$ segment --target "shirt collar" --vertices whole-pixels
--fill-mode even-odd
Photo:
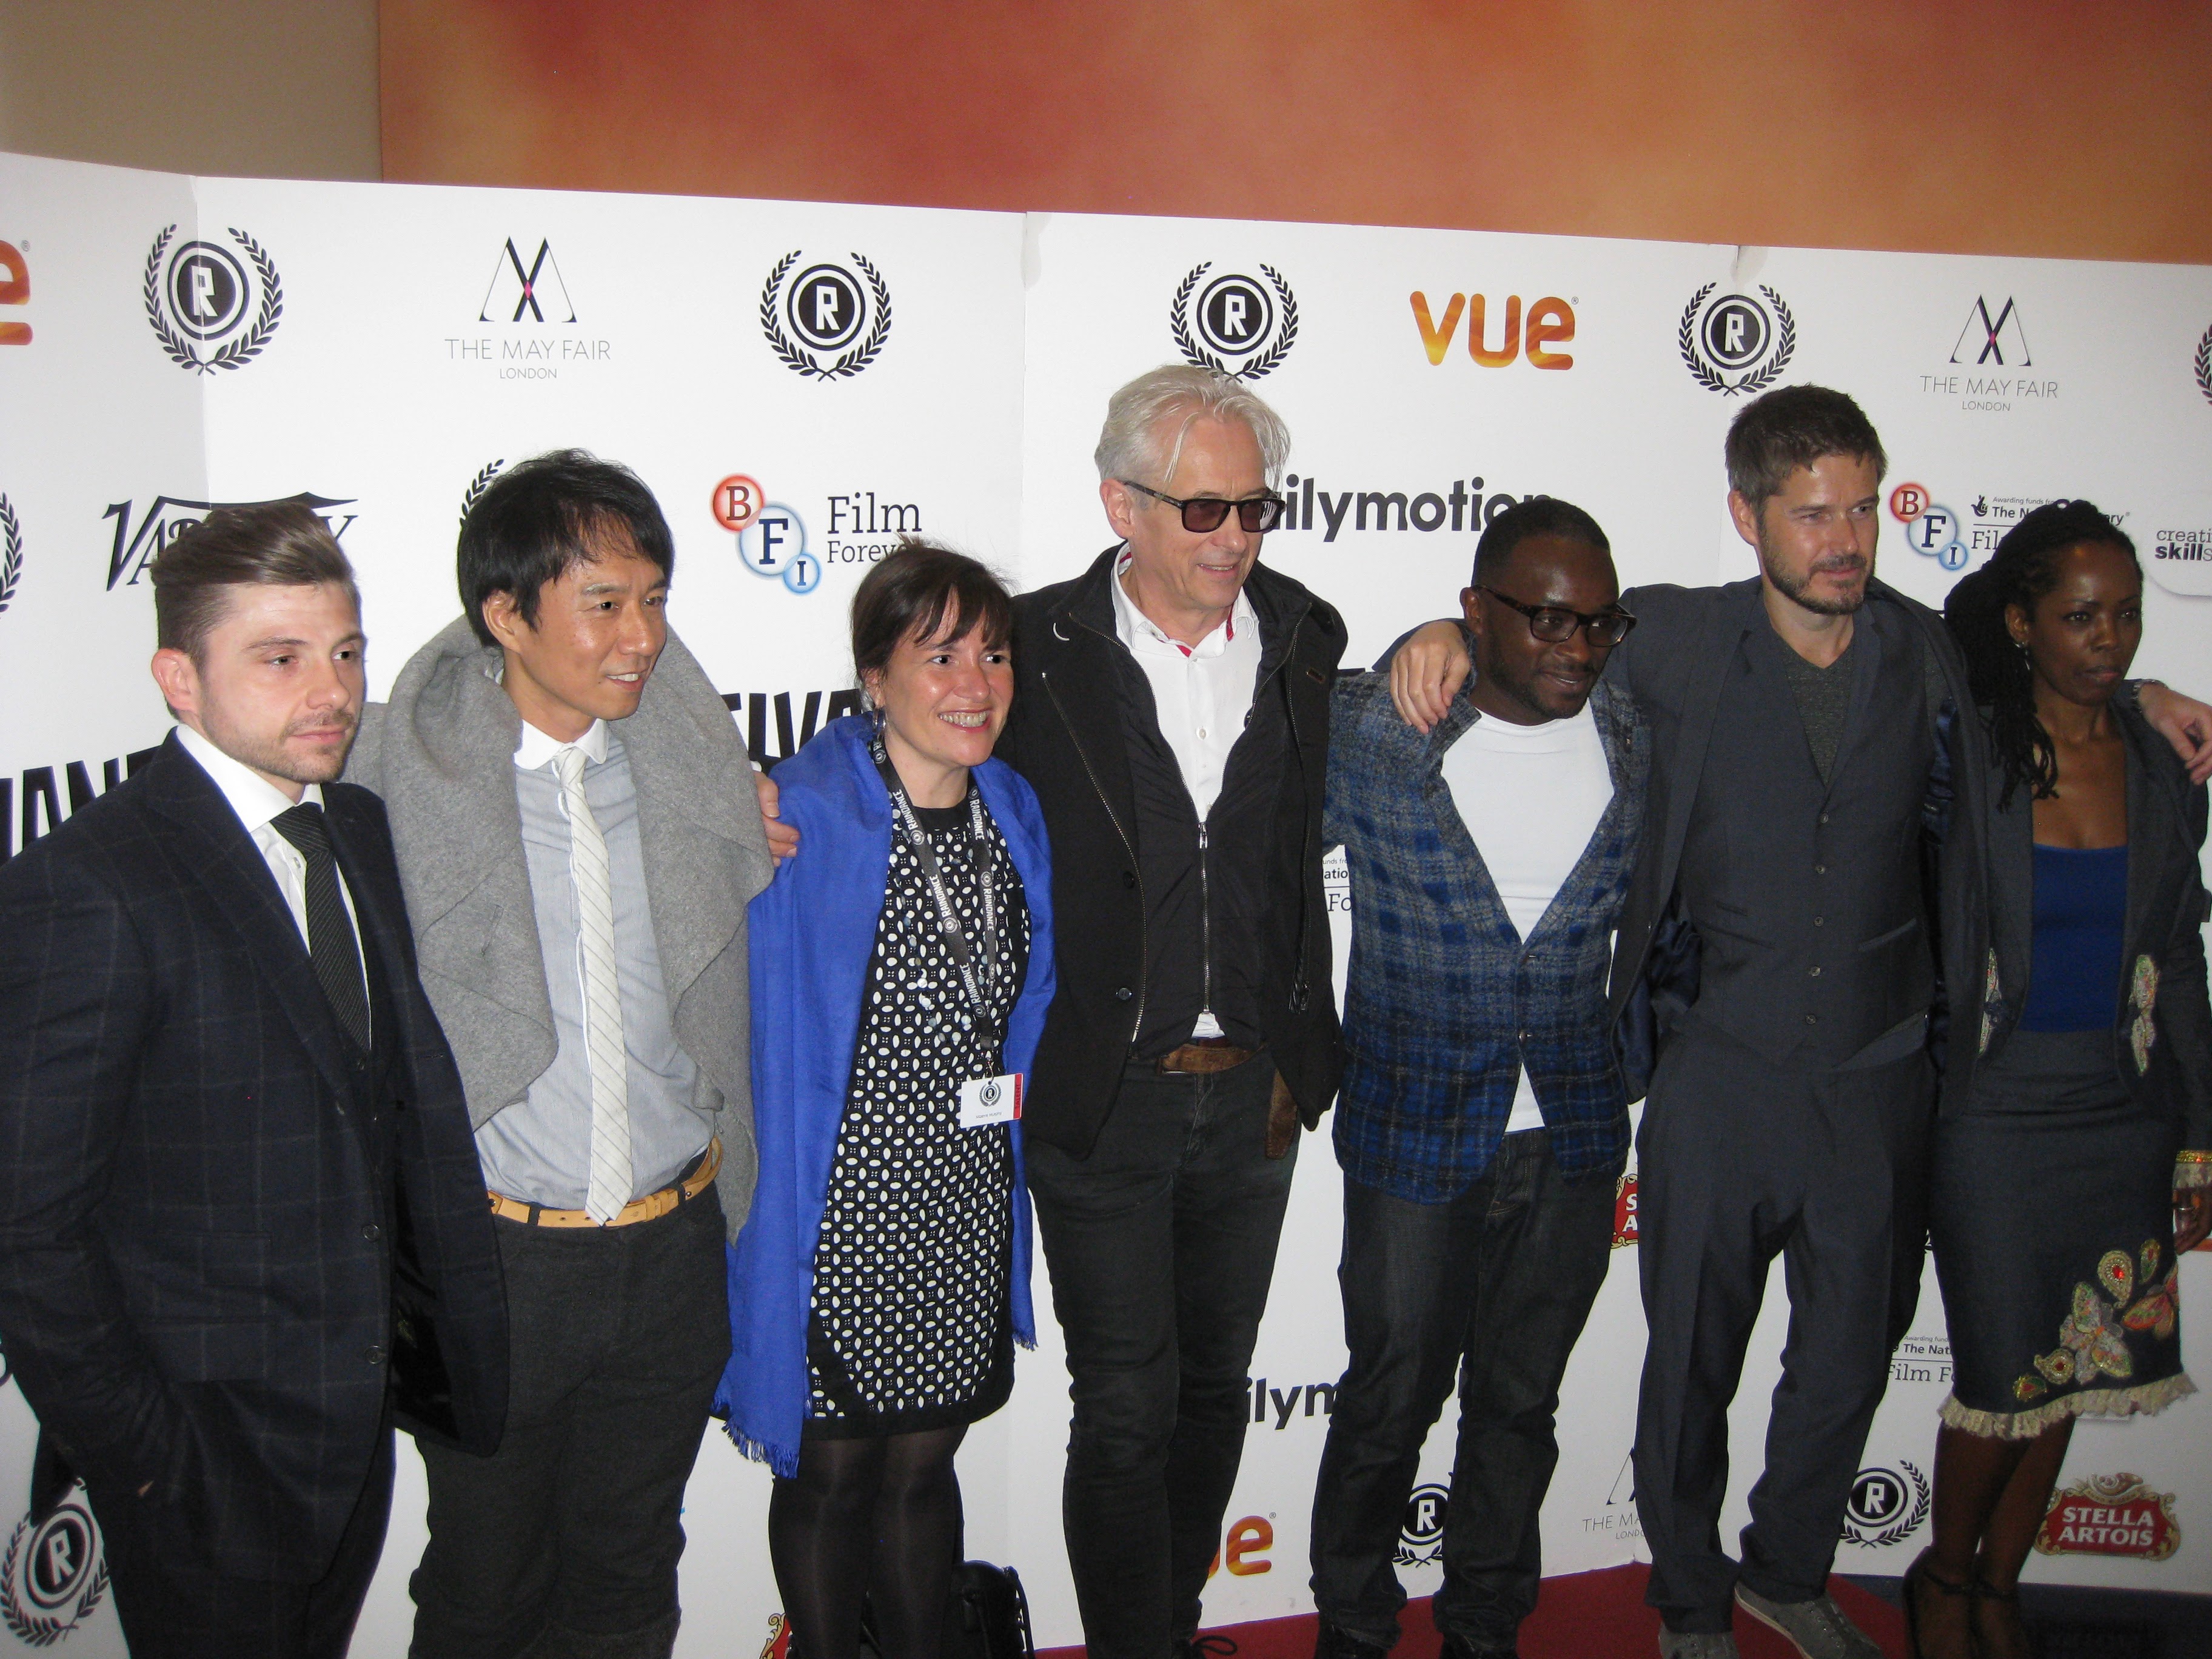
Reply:
[[[1124,644],[1135,652],[1140,641],[1172,648],[1184,659],[1221,656],[1242,631],[1249,638],[1257,634],[1256,617],[1247,592],[1241,586],[1228,619],[1193,647],[1174,640],[1140,611],[1127,592],[1121,579],[1134,556],[1125,547],[1116,558],[1109,583],[1115,611],[1117,633]]]
[[[604,763],[607,757],[608,732],[605,720],[595,720],[586,732],[572,744],[558,740],[524,719],[514,761],[518,769],[536,770],[546,767],[561,750],[571,747],[580,749],[592,763]]]
[[[242,763],[227,754],[198,730],[179,722],[175,732],[179,743],[216,784],[251,836],[296,804],[324,805],[319,784],[305,785],[301,802],[295,804],[285,793]]]

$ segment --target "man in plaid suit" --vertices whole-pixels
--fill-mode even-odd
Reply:
[[[1334,1133],[1346,1188],[1342,1281],[1348,1354],[1321,1467],[1312,1528],[1313,1587],[1321,1616],[1318,1659],[1376,1659],[1395,1643],[1403,1596],[1393,1553],[1424,1440],[1459,1374],[1462,1411],[1434,1614],[1448,1656],[1509,1656],[1539,1587],[1538,1512],[1554,1465],[1557,1388],[1610,1259],[1615,1188],[1629,1146],[1628,1097],[1606,1003],[1611,938],[1640,844],[1648,749],[1633,704],[1598,681],[1608,653],[1629,629],[1605,535],[1587,513],[1541,497],[1504,512],[1485,531],[1462,605],[1478,670],[1426,734],[1400,719],[1382,672],[1340,679],[1332,710],[1325,836],[1344,846],[1352,884],[1354,928],[1344,1018],[1347,1065]]]

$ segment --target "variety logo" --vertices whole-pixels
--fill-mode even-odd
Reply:
[[[574,324],[579,320],[548,239],[542,239],[527,264],[512,237],[506,240],[501,258],[495,265],[477,319],[478,322],[524,322]]]
[[[1981,367],[1993,362],[1999,367],[2031,367],[2032,360],[2015,301],[2008,295],[1993,317],[1987,297],[1978,295],[1962,327],[1949,358],[1950,363]]]
[[[106,587],[137,586],[149,564],[179,531],[199,521],[218,507],[270,505],[270,501],[219,502],[161,496],[157,496],[133,524],[131,501],[112,504],[101,516],[115,520]],[[307,491],[282,499],[304,505],[323,520],[335,538],[341,538],[358,514],[337,514],[330,510],[352,505],[356,498],[325,498]]]
[[[110,1577],[96,1524],[77,1489],[35,1528],[27,1516],[16,1525],[0,1561],[0,1614],[13,1634],[26,1645],[42,1649],[61,1641],[93,1613],[101,1600]]]
[[[1409,1495],[1394,1558],[1395,1564],[1401,1567],[1425,1565],[1440,1559],[1450,1499],[1448,1487],[1432,1483],[1417,1486]]]
[[[506,238],[495,258],[476,321],[507,331],[503,335],[445,337],[449,362],[496,366],[498,380],[545,382],[559,379],[562,368],[611,361],[611,341],[579,332],[552,332],[574,329],[580,319],[550,240],[541,236],[533,249],[527,239]]]
[[[803,252],[794,249],[774,265],[760,295],[759,316],[764,335],[780,361],[803,377],[829,380],[854,376],[872,364],[887,340],[893,310],[888,285],[875,264],[857,252],[850,254],[850,265],[834,262],[811,263],[795,271]]]
[[[744,727],[744,739],[750,757],[768,770],[795,753],[812,738],[822,725],[860,710],[860,694],[855,690],[848,688],[831,691],[722,693],[723,703]],[[776,748],[769,748],[769,721],[773,718]],[[793,696],[803,697],[794,720]]]
[[[1552,349],[1574,340],[1577,321],[1571,302],[1552,295],[1539,299],[1528,309],[1525,332],[1522,327],[1522,301],[1517,294],[1507,296],[1498,347],[1487,345],[1486,295],[1454,293],[1449,297],[1440,320],[1434,318],[1425,294],[1417,290],[1409,296],[1414,317],[1430,363],[1441,366],[1463,313],[1468,316],[1467,349],[1474,362],[1486,368],[1506,368],[1521,357],[1525,342],[1527,362],[1532,368],[1553,370],[1570,369],[1576,361],[1571,354]]]
[[[27,305],[31,296],[30,275],[25,250],[6,241],[0,241],[0,307]],[[27,345],[33,341],[33,328],[28,323],[0,320],[0,345]]]
[[[2124,1473],[2111,1476],[2091,1476],[2056,1495],[2035,1539],[2035,1549],[2044,1555],[2069,1553],[2129,1557],[2157,1562],[2171,1558],[2181,1543],[2181,1531],[2173,1516],[2174,1494],[2153,1492],[2136,1474]]]
[[[1700,386],[1725,396],[1759,392],[1772,383],[1793,358],[1796,343],[1795,316],[1774,289],[1761,284],[1756,295],[1736,293],[1717,294],[1717,283],[1708,283],[1698,289],[1684,309],[1678,328],[1678,348],[1684,364]]]
[[[465,527],[469,515],[506,464],[502,457],[483,467],[474,475],[464,492],[460,505],[460,523]]]
[[[1895,1464],[1863,1468],[1854,1480],[1842,1522],[1842,1540],[1861,1547],[1881,1547],[1902,1542],[1928,1521],[1933,1495],[1927,1479],[1914,1463],[1900,1459]]]
[[[1400,531],[1480,532],[1505,508],[1533,497],[1500,492],[1484,496],[1485,477],[1453,478],[1448,490],[1416,493],[1344,490],[1333,495],[1318,488],[1315,478],[1291,473],[1284,478],[1285,514],[1274,534],[1313,531],[1318,520],[1324,543],[1333,543],[1341,531]]]
[[[1890,512],[1904,527],[1905,540],[1918,553],[1936,559],[1945,571],[1962,570],[1968,561],[1969,550],[1960,515],[1952,508],[1935,503],[1924,485],[1903,482],[1892,489],[1888,500]]]
[[[1170,307],[1170,334],[1187,363],[1241,380],[1257,380],[1279,367],[1297,341],[1299,325],[1298,307],[1289,284],[1273,266],[1260,264],[1261,279],[1235,272],[1208,275],[1214,269],[1210,260],[1195,266],[1177,287]]]
[[[1617,1184],[1613,1248],[1616,1249],[1638,1244],[1638,1195],[1637,1174],[1632,1172],[1622,1175]]]
[[[95,791],[90,763],[72,760],[63,766],[59,780],[52,764],[27,769],[17,778],[0,776],[0,863],[15,855],[14,834],[19,823],[24,844],[59,827],[63,821],[62,799],[65,791],[70,814],[82,810],[100,793],[110,791],[161,753],[156,746],[101,762],[101,789]],[[9,1371],[3,1357],[0,1357],[0,1384],[8,1380]],[[20,818],[15,810],[19,781],[21,803]]]
[[[2212,402],[2212,328],[2209,328],[2199,342],[2193,361],[2194,374],[2197,386],[2208,402]]]
[[[0,492],[0,612],[6,612],[14,599],[19,586],[23,564],[23,545],[19,518],[13,505],[4,492]]]
[[[250,234],[232,227],[228,233],[236,248],[199,239],[174,241],[179,227],[173,223],[157,236],[144,265],[142,295],[147,319],[164,352],[179,367],[202,374],[239,368],[259,356],[277,327],[284,309],[282,282],[274,260]]]

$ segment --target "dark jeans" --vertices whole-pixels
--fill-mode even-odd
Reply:
[[[1416,1204],[1346,1179],[1340,1278],[1349,1362],[1337,1393],[1317,1482],[1312,1526],[1312,1586],[1321,1618],[1366,1644],[1390,1648],[1405,1599],[1393,1562],[1423,1444],[1458,1376],[1460,1423],[1442,1547],[1443,1583],[1431,1606],[1437,1628],[1474,1650],[1511,1650],[1520,1624],[1535,1607],[1540,1573],[1538,1514],[1558,1458],[1553,1424],[1560,1379],[1610,1262],[1617,1182],[1610,1174],[1569,1182],[1555,1169],[1542,1130],[1504,1136],[1488,1170],[1449,1203]]]
[[[414,1659],[511,1659],[550,1627],[553,1651],[613,1659],[665,1659],[676,1638],[683,1493],[701,1445],[714,1389],[730,1352],[723,1214],[711,1186],[673,1213],[623,1228],[548,1229],[495,1218],[505,1273],[510,1332],[510,1395],[504,1437],[495,1455],[483,1459],[423,1442],[430,1540],[410,1586],[417,1610],[411,1650]]]
[[[1722,1550],[1717,1525],[1729,1475],[1728,1414],[1775,1256],[1782,1256],[1791,1317],[1766,1431],[1765,1469],[1750,1492],[1740,1577],[1756,1593],[1781,1602],[1800,1601],[1823,1594],[1868,1431],[1888,1381],[1888,1354],[1911,1305],[1903,1263],[1917,1263],[1933,1075],[1923,1055],[1862,1070],[1793,1070],[1716,1033],[1692,1029],[1668,1045],[1654,1075],[1639,1135],[1639,1267],[1648,1330],[1634,1455],[1637,1505],[1653,1564],[1646,1597],[1676,1632],[1728,1631],[1739,1568]]]
[[[1166,1659],[1172,1641],[1195,1632],[1207,1567],[1217,1550],[1248,1427],[1250,1358],[1268,1290],[1296,1155],[1268,1160],[1264,1142],[1274,1069],[1265,1054],[1235,1070],[1205,1077],[1161,1077],[1148,1065],[1131,1064],[1092,1155],[1084,1161],[1032,1139],[1026,1164],[1072,1377],[1073,1420],[1064,1484],[1064,1525],[1090,1659]]]
[[[387,1418],[362,1493],[324,1577],[313,1583],[274,1583],[218,1576],[176,1554],[173,1539],[140,1520],[135,1509],[94,1506],[123,1631],[132,1659],[343,1659],[380,1556],[392,1497],[394,1469],[393,1435]]]

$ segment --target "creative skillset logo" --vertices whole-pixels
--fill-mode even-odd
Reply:
[[[1695,292],[1682,313],[1678,327],[1677,347],[1686,368],[1702,387],[1728,397],[1761,392],[1772,384],[1793,358],[1796,336],[1793,313],[1776,289],[1761,284],[1754,294],[1717,293],[1718,283],[1707,283]]]
[[[181,368],[203,374],[240,368],[258,356],[276,331],[283,313],[283,289],[274,258],[249,234],[233,227],[227,231],[232,245],[200,238],[176,240],[179,225],[172,223],[157,235],[145,263],[141,295],[148,322],[164,353]]]
[[[794,249],[773,265],[759,296],[759,317],[764,337],[781,362],[803,377],[827,380],[855,376],[873,364],[887,340],[893,318],[890,286],[875,264],[858,252],[849,254],[849,264],[830,261],[800,264],[804,252]]]
[[[1237,272],[1215,272],[1212,261],[1194,266],[1176,289],[1169,309],[1170,337],[1187,363],[1246,381],[1261,380],[1279,366],[1296,343],[1299,330],[1298,306],[1290,285],[1274,266],[1259,264],[1260,278]]]

